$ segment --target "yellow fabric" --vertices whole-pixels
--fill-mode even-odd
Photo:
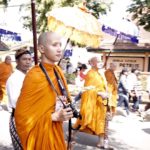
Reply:
[[[111,106],[115,108],[116,108],[117,104],[117,94],[118,96],[117,89],[117,80],[115,76],[114,72],[113,72],[109,69],[105,71],[105,75],[107,82],[108,91],[111,95],[109,99],[109,106]],[[115,111],[114,108],[113,111]]]
[[[53,122],[51,119],[51,114],[55,111],[56,95],[52,88],[49,84],[44,74],[40,68],[38,67],[40,66],[35,66],[30,70],[25,79],[23,85],[17,104],[15,112],[15,118],[17,130],[18,133],[24,150],[66,150],[62,125],[62,122]],[[44,64],[45,67],[49,75],[49,76],[57,90],[60,93],[59,87],[55,76],[53,70],[53,68],[55,68],[62,78],[66,87],[67,85],[61,70],[56,66],[54,65]]]
[[[47,14],[48,18],[48,29],[52,31],[56,32],[67,38],[69,38],[76,43],[78,43],[84,46],[99,47],[102,37],[102,33],[100,29],[100,25],[97,19],[92,15],[81,10],[81,9],[74,7],[61,7],[63,8],[58,8],[54,9],[50,12]]]
[[[105,88],[104,81],[101,75],[96,70],[92,69],[87,73],[87,75],[85,79],[85,85],[83,86],[95,86],[96,88],[97,89],[89,90],[87,91],[82,94],[80,112],[82,116],[82,119],[77,121],[74,126],[74,127],[78,127],[76,126],[81,125],[80,131],[81,131],[97,135],[100,135],[104,133],[105,122],[106,110],[106,105],[105,107],[103,103],[107,100],[101,100],[103,99],[99,96],[97,94],[98,91],[105,92],[106,89]]]
[[[4,62],[0,64],[0,85],[5,85],[7,80],[13,71],[13,68],[11,64],[7,64]]]
[[[7,64],[4,62],[2,63],[0,63],[0,101],[2,101],[6,102],[7,101],[6,98],[7,100],[6,95],[6,82],[9,77],[13,71],[13,68],[11,64]]]

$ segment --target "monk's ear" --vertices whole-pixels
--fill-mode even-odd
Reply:
[[[44,52],[44,46],[42,45],[38,45],[38,49],[42,55]]]

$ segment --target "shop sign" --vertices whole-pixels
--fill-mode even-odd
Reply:
[[[133,68],[137,68],[142,71],[143,71],[144,67],[143,69],[144,64],[143,66],[144,60],[143,58],[128,57],[110,57],[108,58],[107,67],[109,67],[110,63],[115,63],[117,66],[117,70],[122,70],[122,68],[126,68],[130,69]]]

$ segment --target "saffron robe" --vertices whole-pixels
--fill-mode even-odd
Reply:
[[[81,101],[81,105],[80,112],[82,116],[82,119],[77,119],[76,124],[75,122],[74,128],[78,127],[80,124],[80,131],[96,135],[100,135],[104,134],[105,130],[104,131],[105,127],[106,110],[106,106],[107,100],[103,100],[100,96],[97,95],[99,91],[100,92],[106,92],[106,89],[103,78],[99,73],[98,70],[92,69],[90,69],[85,78],[85,82],[84,86],[95,86],[95,89],[89,90],[86,91],[82,93]]]
[[[52,121],[51,114],[56,111],[55,110],[56,98],[56,94],[52,87],[49,84],[44,74],[39,66],[34,66],[27,74],[24,81],[20,96],[19,97],[16,107],[15,114],[15,119],[17,131],[19,135],[24,150],[66,150],[66,148],[63,131],[62,122],[57,121],[57,122]],[[61,77],[63,81],[66,88],[67,88],[67,85],[62,72],[56,65],[44,64],[44,66],[51,80],[60,95],[60,91],[57,80],[55,76],[54,71],[54,67],[58,73]]]
[[[107,85],[108,91],[110,94],[111,95],[109,99],[109,106],[111,106],[115,108],[117,107],[117,96],[118,98],[117,94],[118,96],[117,87],[117,80],[113,71],[109,69],[108,68],[105,72],[105,76],[107,81]]]
[[[9,77],[12,73],[13,72],[13,68],[11,64],[6,64],[5,62],[1,62],[3,63],[0,63],[0,100],[2,100],[7,101],[3,99],[6,99],[6,82]]]

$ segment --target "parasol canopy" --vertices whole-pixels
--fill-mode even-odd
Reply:
[[[52,31],[56,32],[67,38],[70,38],[70,40],[75,42],[84,46],[95,47],[99,47],[102,36],[102,34],[100,28],[100,24],[96,18],[92,15],[86,11],[81,9],[77,7],[60,7],[62,8],[57,8],[52,10],[51,12],[47,13],[48,21],[48,29]]]
[[[119,39],[129,41],[133,43],[137,43],[136,44],[140,41],[138,40],[139,34],[139,30],[138,28],[134,23],[127,19],[123,18],[119,19],[121,18],[114,20],[114,18],[113,17],[105,16],[101,16],[99,19],[99,21],[102,25],[102,31],[104,31],[104,32],[109,34],[113,36],[115,36]]]

